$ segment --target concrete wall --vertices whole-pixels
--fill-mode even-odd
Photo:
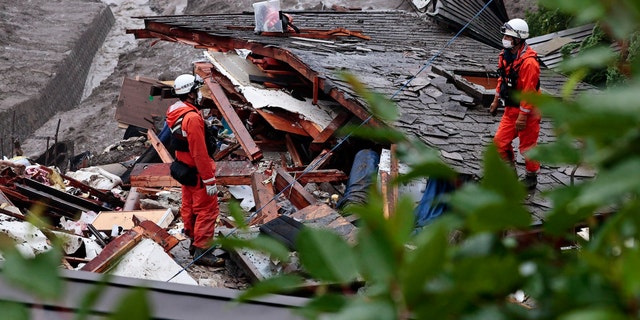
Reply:
[[[59,111],[67,111],[75,107],[80,101],[91,64],[96,53],[103,43],[110,29],[116,21],[113,14],[108,6],[103,6],[101,11],[95,17],[90,25],[83,31],[75,44],[61,62],[55,74],[47,84],[39,90],[34,88],[34,95],[29,99],[8,108],[0,113],[0,128],[3,128],[2,154],[8,157],[12,154],[11,138],[15,138],[22,141],[45,123]]]

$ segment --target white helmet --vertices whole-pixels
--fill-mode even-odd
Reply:
[[[182,74],[175,79],[174,84],[174,88],[175,94],[180,95],[189,93],[193,90],[198,89],[202,85],[202,81],[195,76],[190,74]]]
[[[501,28],[501,34],[506,35],[521,39],[527,39],[529,36],[529,31],[528,24],[522,19],[516,18],[510,20],[504,24]]]

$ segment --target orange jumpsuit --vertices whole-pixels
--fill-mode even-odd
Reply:
[[[181,135],[186,138],[189,146],[188,151],[175,151],[175,157],[186,164],[197,169],[200,182],[195,186],[181,186],[182,192],[182,204],[180,212],[184,225],[184,231],[187,236],[193,239],[192,245],[201,248],[208,248],[213,239],[216,221],[219,213],[218,195],[209,196],[206,191],[205,185],[212,185],[216,183],[215,172],[216,168],[215,163],[208,154],[204,134],[204,121],[197,108],[188,102],[178,101],[169,107],[166,116],[167,125],[172,128],[177,120],[184,114],[181,127]]]
[[[536,146],[539,135],[541,116],[534,106],[524,101],[520,101],[519,105],[514,105],[514,103],[508,103],[505,98],[505,110],[494,138],[494,142],[503,159],[512,163],[515,161],[514,153],[512,145],[512,141],[517,137],[519,138],[519,149],[521,154]],[[536,57],[536,52],[526,44],[525,45],[512,63],[508,64],[501,53],[499,57],[498,68],[504,68],[506,75],[514,71],[519,72],[514,90],[522,92],[539,92],[540,67]],[[527,172],[537,172],[540,167],[539,163],[525,157],[525,164]],[[520,131],[517,130],[515,124],[518,117],[522,113],[527,114],[526,128]],[[496,94],[500,94],[501,87],[506,79],[500,76],[496,89]],[[503,94],[500,98],[504,98]]]

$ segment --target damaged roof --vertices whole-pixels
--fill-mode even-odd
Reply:
[[[363,120],[370,116],[367,104],[353,92],[349,84],[337,77],[337,71],[347,71],[357,77],[371,89],[392,98],[399,108],[400,116],[393,126],[439,150],[444,160],[460,173],[482,178],[482,160],[485,147],[492,142],[500,117],[492,117],[482,103],[487,96],[493,96],[495,85],[482,87],[468,82],[458,75],[465,72],[489,78],[495,75],[499,50],[466,36],[454,38],[455,33],[442,28],[427,17],[400,11],[305,12],[288,12],[293,18],[293,23],[302,33],[270,34],[254,32],[255,22],[253,13],[206,15],[191,15],[144,17],[145,29],[127,30],[138,38],[154,38],[183,43],[216,51],[226,52],[238,49],[246,49],[257,55],[273,58],[286,63],[320,90],[334,99],[356,116]],[[568,183],[571,179],[564,168],[553,168],[543,165],[540,174],[538,189],[545,190],[556,184]],[[550,70],[543,70],[541,78],[541,90],[553,94],[559,92],[566,78]],[[551,122],[542,120],[539,143],[545,143],[554,140]],[[533,215],[547,211],[548,203],[544,201],[533,201]],[[591,90],[592,87],[581,85],[578,90]],[[431,62],[430,68],[423,68]]]

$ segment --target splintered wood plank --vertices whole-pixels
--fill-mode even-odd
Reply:
[[[332,137],[336,130],[343,126],[350,118],[351,114],[347,112],[341,112],[337,117],[332,120],[326,128],[319,133],[317,137],[314,137],[313,143],[325,143],[328,139]]]
[[[334,209],[323,203],[314,203],[290,215],[292,217],[302,222],[306,225],[321,228],[329,229],[334,231],[348,241],[353,242],[355,241],[356,227],[336,211]]]
[[[144,210],[122,211],[103,211],[98,214],[92,224],[98,231],[111,231],[113,227],[115,225],[122,227],[125,231],[135,227],[133,219],[134,215],[146,220],[150,220],[159,225],[165,228],[172,222],[174,217],[170,209],[160,209],[156,210]]]
[[[100,273],[104,271],[118,260],[118,258],[122,256],[142,240],[144,232],[143,227],[134,227],[114,239],[105,246],[99,255],[83,266],[80,270],[85,271]]]
[[[198,74],[202,75],[206,84],[217,107],[231,128],[246,154],[248,158],[252,161],[258,160],[262,158],[262,152],[257,145],[244,125],[242,121],[231,104],[224,90],[221,85],[213,80],[209,76],[211,73],[212,64],[205,63],[196,64]]]
[[[331,157],[334,154],[327,149],[323,149],[318,156],[309,163],[308,168],[311,168],[311,170],[315,170],[322,169],[323,167]]]
[[[293,162],[294,166],[303,166],[304,164],[293,140],[290,134],[286,134],[285,137],[286,146]]]
[[[288,171],[292,176],[296,177],[297,181],[303,185],[310,183],[337,182],[348,180],[348,177],[343,171],[335,169],[324,169],[322,170],[296,171]]]
[[[135,165],[130,175],[131,187],[180,187],[181,185],[170,176],[170,164],[166,163],[140,163]],[[251,182],[251,174],[256,171],[255,165],[248,161],[220,161],[216,163],[216,179],[218,184],[223,185],[249,185]]]
[[[255,172],[252,176],[252,189],[256,206],[256,210],[260,210],[252,220],[251,219],[250,225],[261,224],[269,221],[277,217],[278,217],[278,207],[276,201],[271,201],[275,196],[273,184],[267,175],[263,173]]]
[[[315,139],[320,137],[321,132],[318,125],[315,123],[311,121],[310,121],[303,118],[297,120],[297,121],[301,127],[305,130],[305,132],[315,140]]]
[[[216,163],[217,168],[216,171],[216,179],[218,184],[225,185],[247,185],[251,184],[251,176],[257,169],[251,162],[247,161],[221,161]]]
[[[153,130],[149,129],[148,131],[147,129],[147,135],[148,141],[150,141],[153,147],[156,151],[160,157],[163,163],[170,163],[174,161],[173,157],[165,147],[163,143],[161,142],[156,134]]]
[[[311,193],[304,189],[304,187],[298,182],[287,172],[281,167],[277,169],[277,174],[275,180],[275,186],[277,191],[280,192],[286,188],[289,188],[283,192],[283,195],[288,198],[295,207],[299,209],[305,208],[311,204],[316,203],[316,200]]]
[[[304,136],[310,136],[298,122],[297,120],[292,117],[283,115],[286,111],[279,112],[275,112],[270,110],[256,109],[257,113],[275,129],[277,130]]]
[[[180,241],[179,239],[172,235],[167,232],[167,231],[150,220],[146,220],[140,221],[137,216],[134,216],[134,222],[136,223],[137,227],[141,227],[144,231],[144,236],[152,240],[158,244],[163,247],[164,251],[168,253],[171,249],[175,247]]]

